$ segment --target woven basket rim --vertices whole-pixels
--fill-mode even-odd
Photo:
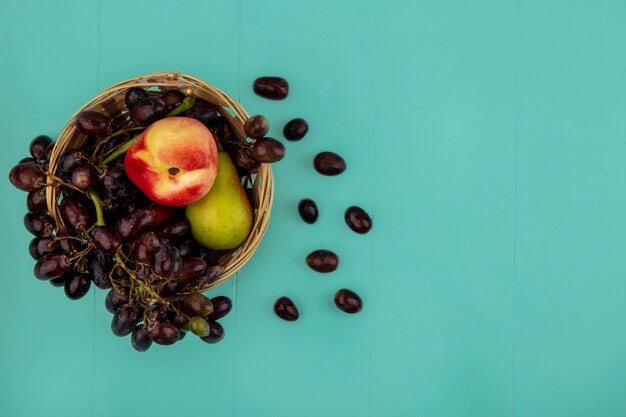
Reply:
[[[204,99],[218,106],[221,115],[228,119],[239,141],[246,140],[243,125],[249,116],[245,109],[227,93],[195,76],[179,72],[166,72],[156,71],[127,79],[104,89],[81,107],[72,115],[59,135],[50,158],[51,173],[56,173],[58,159],[65,150],[81,147],[87,138],[77,131],[74,124],[75,117],[82,111],[87,110],[106,111],[109,105],[115,107],[119,110],[123,108],[118,101],[129,87],[139,87],[164,90],[169,88],[186,89],[190,88],[196,96]],[[219,258],[218,264],[224,266],[224,271],[216,281],[203,288],[203,292],[216,287],[235,275],[250,259],[260,244],[269,224],[274,194],[274,180],[270,164],[261,164],[252,185],[253,189],[253,224],[247,239],[237,248],[227,252]],[[51,186],[51,179],[46,190],[46,198],[50,214],[58,225],[62,225],[63,221],[58,212],[58,188]]]

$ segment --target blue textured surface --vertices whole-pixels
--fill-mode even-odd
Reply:
[[[143,355],[132,350],[128,340],[112,336],[101,290],[73,303],[58,289],[32,278],[32,262],[26,250],[30,237],[23,228],[24,195],[1,182],[3,284],[0,299],[0,417],[157,416],[436,416],[626,416],[626,237],[626,4],[622,1],[365,1],[193,0],[178,4],[164,1],[68,0],[61,2],[0,0],[0,83],[1,171],[6,173],[27,151],[28,141],[37,134],[57,135],[74,111],[101,90],[117,81],[155,70],[174,70],[196,75],[234,95],[252,114],[265,113],[272,123],[271,135],[282,139],[282,125],[294,117],[305,117],[312,128],[302,142],[286,142],[287,158],[275,165],[276,197],[270,227],[256,255],[237,277],[212,292],[233,297],[236,309],[223,321],[228,337],[213,347],[190,338],[172,347],[155,347]],[[290,97],[281,103],[264,100],[251,93],[251,82],[259,75],[282,75],[292,83]],[[334,274],[322,276],[306,268],[303,257],[317,247],[339,252],[342,264]],[[348,170],[339,177],[322,177],[311,168],[314,155],[323,149],[338,152],[348,161]],[[344,225],[343,210],[354,203],[370,211],[376,225],[369,235],[355,235]],[[365,311],[353,317],[339,312],[331,302],[335,290],[350,287],[364,297]],[[281,321],[271,312],[274,300],[288,294],[300,307],[301,319],[293,324]],[[305,196],[316,200],[322,213],[317,224],[308,226],[297,217],[296,203]]]

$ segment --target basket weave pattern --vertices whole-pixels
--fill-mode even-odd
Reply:
[[[120,127],[130,119],[124,98],[127,90],[132,87],[138,87],[155,91],[163,91],[174,89],[185,91],[191,90],[195,96],[217,106],[221,115],[228,119],[238,140],[245,143],[244,124],[249,115],[237,102],[224,92],[195,77],[179,73],[166,73],[156,72],[123,81],[105,89],[76,112],[71,118],[59,136],[50,158],[50,166],[53,174],[57,175],[56,170],[59,158],[65,151],[83,147],[87,137],[78,131],[74,124],[74,117],[83,110],[93,110],[107,115]],[[262,164],[255,176],[244,179],[244,187],[252,185],[253,191],[252,205],[253,211],[253,226],[247,239],[237,248],[220,254],[216,262],[224,268],[223,274],[214,282],[202,289],[205,291],[221,284],[242,268],[255,252],[268,226],[273,200],[273,176],[269,164]],[[59,189],[49,185],[46,192],[47,204],[51,215],[58,225],[64,224],[58,212]]]

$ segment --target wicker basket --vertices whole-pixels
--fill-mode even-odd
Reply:
[[[249,114],[233,99],[222,91],[193,76],[174,72],[170,73],[156,72],[122,81],[104,90],[77,111],[72,117],[59,136],[50,158],[50,166],[54,175],[60,155],[68,150],[82,147],[87,137],[76,130],[74,123],[75,115],[84,110],[93,110],[109,115],[119,126],[130,119],[125,105],[124,98],[127,88],[139,87],[155,91],[164,91],[170,89],[190,90],[198,97],[218,106],[220,113],[229,120],[239,141],[245,141],[244,124]],[[243,267],[256,250],[268,226],[273,200],[273,175],[269,164],[262,164],[257,173],[252,179],[245,179],[244,186],[252,185],[253,191],[252,205],[253,209],[253,226],[248,238],[238,248],[222,253],[216,261],[225,270],[219,279],[206,287],[205,291],[224,282]],[[57,187],[48,186],[46,195],[49,211],[58,225],[63,223],[58,211],[59,191]]]

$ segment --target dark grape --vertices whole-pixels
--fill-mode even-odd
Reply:
[[[131,333],[137,324],[139,317],[139,310],[136,305],[132,305],[124,304],[117,309],[112,319],[111,325],[111,329],[114,335],[119,336],[125,336]]]
[[[76,129],[87,136],[98,137],[103,137],[107,135],[111,129],[111,120],[103,114],[89,110],[80,112],[76,117],[75,121]]]
[[[287,123],[284,128],[283,131],[285,138],[291,141],[298,141],[302,139],[306,135],[308,131],[308,123],[304,119],[300,118],[296,118]]]
[[[161,320],[166,318],[167,314],[167,308],[165,305],[157,303],[152,303],[146,310],[146,317],[151,321]]]
[[[58,252],[53,252],[48,254],[47,254],[40,258],[35,265],[34,272],[35,277],[41,280],[47,280],[59,277],[69,271],[70,266],[65,255]]]
[[[98,250],[103,253],[112,255],[116,254],[122,245],[122,241],[118,232],[106,226],[98,226],[93,228],[89,235],[90,235],[91,241]]]
[[[175,242],[189,236],[191,228],[189,221],[185,218],[176,218],[167,221],[163,223],[158,227],[157,232],[159,236],[164,237],[168,239],[172,242]]]
[[[45,189],[37,191],[29,192],[27,196],[27,209],[31,212],[45,212],[48,210],[47,205]]]
[[[71,181],[73,185],[82,190],[87,190],[97,185],[99,179],[96,170],[90,166],[86,165],[76,167],[72,172],[71,177]]]
[[[210,332],[208,336],[199,338],[203,341],[210,344],[214,344],[219,342],[224,339],[225,334],[224,329],[222,325],[215,321],[209,321]]]
[[[276,301],[274,305],[274,311],[276,315],[284,320],[289,321],[296,321],[299,317],[299,313],[297,308],[291,299],[287,297],[283,296]]]
[[[267,137],[256,140],[252,147],[252,154],[259,162],[266,163],[272,163],[280,161],[285,155],[285,148],[280,142],[272,138]]]
[[[62,218],[65,224],[70,226],[75,229],[83,228],[91,222],[91,216],[89,211],[85,205],[75,198],[67,197],[68,198],[63,198],[59,206],[59,210]]]
[[[196,99],[194,105],[188,110],[183,114],[186,116],[197,120],[201,122],[206,125],[210,124],[216,120],[218,116],[217,108],[213,105],[202,99]]]
[[[339,259],[337,255],[331,251],[327,250],[317,250],[312,252],[307,256],[306,261],[309,267],[318,272],[324,273],[328,273],[336,270],[339,263]]]
[[[52,139],[45,135],[39,135],[32,140],[30,144],[29,149],[30,153],[35,160],[44,160],[46,153],[46,148],[52,143]]]
[[[178,341],[182,341],[185,337],[187,333],[184,331],[179,331],[179,336]]]
[[[197,316],[207,316],[213,312],[213,307],[210,299],[203,295],[198,293],[193,293],[184,297],[181,307],[181,311],[190,317]]]
[[[182,257],[175,247],[168,245],[162,245],[155,250],[152,261],[151,266],[153,273],[163,278],[173,278],[178,276],[182,270]]]
[[[299,202],[298,207],[298,211],[301,217],[306,223],[311,224],[315,223],[318,218],[318,208],[316,204],[313,200],[309,199],[304,199]]]
[[[209,129],[214,136],[221,141],[236,140],[233,134],[233,130],[230,122],[224,116],[219,116],[208,125]]]
[[[175,281],[185,282],[198,277],[205,273],[207,267],[206,263],[203,259],[195,257],[187,257],[182,259],[182,269],[180,273],[176,278]]]
[[[51,285],[55,287],[64,287],[69,273],[60,277],[51,279],[47,282],[50,282]]]
[[[59,159],[58,166],[59,172],[61,177],[68,179],[70,178],[73,171],[79,166],[83,165],[82,157],[82,153],[76,149],[75,149],[64,152]]]
[[[197,316],[191,318],[188,325],[191,332],[200,337],[204,337],[209,336],[210,330],[209,323],[202,317]]]
[[[188,324],[190,319],[183,315],[176,315],[173,320],[173,322],[181,331],[181,333],[185,332],[189,330]]]
[[[107,167],[105,173],[100,179],[100,184],[99,188],[104,197],[109,198],[124,199],[137,192],[138,189],[132,184],[122,169],[111,167]]]
[[[115,226],[116,231],[120,234],[122,240],[126,242],[134,240],[153,227],[155,220],[155,214],[154,210],[147,208],[149,209],[139,209],[119,219]]]
[[[260,139],[264,137],[268,133],[269,129],[269,123],[266,118],[262,115],[256,115],[248,118],[245,122],[244,126],[244,130],[247,136],[254,139]]]
[[[223,272],[223,267],[222,267],[218,265],[213,265],[215,266],[208,266],[204,274],[200,277],[200,280],[204,282],[206,284],[211,284],[214,282],[220,277]]]
[[[283,100],[288,96],[289,88],[288,82],[284,78],[271,76],[264,76],[256,79],[253,84],[253,89],[256,94],[267,99],[278,100]]]
[[[119,203],[116,199],[112,198],[107,198],[102,201],[103,209],[105,216],[106,222],[114,224],[122,209],[121,205]]]
[[[149,206],[147,198],[141,193],[135,193],[126,198],[122,199],[122,211],[127,214],[129,214],[141,208]]]
[[[232,307],[232,302],[230,298],[225,296],[218,296],[211,299],[213,306],[213,312],[207,316],[207,319],[214,320],[219,320],[225,316],[231,311]]]
[[[89,255],[87,265],[88,271],[91,279],[96,286],[101,289],[107,289],[111,287],[111,283],[108,274],[114,264],[108,256],[101,252],[96,251]]]
[[[80,244],[78,240],[74,239],[76,237],[74,232],[72,228],[67,226],[57,230],[56,235],[57,238],[66,238],[57,240],[57,245],[61,252],[67,255],[72,255],[77,251]]]
[[[367,212],[361,208],[357,206],[350,206],[346,211],[344,217],[347,224],[354,232],[361,234],[365,234],[371,230],[373,224],[371,218]]]
[[[348,289],[341,289],[335,293],[334,299],[335,305],[341,310],[347,313],[352,314],[357,313],[362,310],[363,303],[360,297],[354,292]]]
[[[33,259],[37,260],[47,254],[54,252],[56,248],[56,244],[52,236],[48,236],[46,237],[36,237],[32,239],[29,245],[29,253]]]
[[[148,96],[138,101],[130,107],[130,115],[133,122],[140,126],[146,126],[159,119],[166,113],[166,105],[160,97],[154,96]]]
[[[38,162],[35,158],[29,157],[24,157],[26,158],[22,158],[19,162],[18,160],[18,164],[27,164],[25,163],[37,165],[38,163]]]
[[[125,104],[129,110],[134,104],[148,96],[148,93],[144,89],[136,87],[128,89],[125,95]]]
[[[159,295],[165,297],[171,296],[179,292],[180,288],[181,288],[181,284],[176,282],[166,282],[159,290]]]
[[[191,255],[196,249],[196,245],[192,239],[187,239],[177,244],[176,246],[180,253],[182,257],[186,257]]]
[[[139,324],[132,332],[131,339],[131,343],[134,349],[140,352],[144,352],[148,350],[152,344],[152,341],[150,337],[147,329],[144,324]]]
[[[67,277],[64,285],[65,291],[66,296],[70,299],[75,300],[82,298],[89,290],[91,282],[89,275],[85,273],[76,272]]]
[[[22,163],[14,166],[9,173],[9,179],[12,185],[20,190],[28,192],[38,191],[46,185],[46,176],[40,168],[34,164],[30,163]]]
[[[24,217],[23,222],[26,229],[32,234],[38,237],[47,236],[53,235],[54,227],[54,222],[52,218],[48,215],[43,213],[36,213],[28,212]]]
[[[44,158],[45,161],[49,161],[52,153],[54,149],[55,143],[53,142],[46,147]]]
[[[256,172],[262,163],[255,159],[250,149],[239,146],[234,146],[230,153],[231,158],[236,165],[245,170],[252,172]]]
[[[166,107],[166,111],[168,112],[179,106],[185,98],[185,94],[178,90],[168,90],[160,96],[164,103]]]
[[[314,168],[320,173],[324,175],[330,176],[334,176],[338,175],[342,173],[346,170],[346,163],[344,159],[336,153],[330,152],[321,152],[315,157],[314,162]]]
[[[105,306],[108,311],[113,314],[123,305],[128,303],[128,296],[118,293],[115,289],[111,289],[107,295],[105,299]]]
[[[158,344],[165,345],[170,345],[174,343],[179,340],[180,335],[180,331],[175,325],[168,321],[157,321],[151,329],[149,329],[149,334],[152,341]]]
[[[154,252],[160,244],[159,240],[155,232],[147,232],[143,234],[134,242],[132,247],[134,260],[139,263],[147,265],[151,263]]]

